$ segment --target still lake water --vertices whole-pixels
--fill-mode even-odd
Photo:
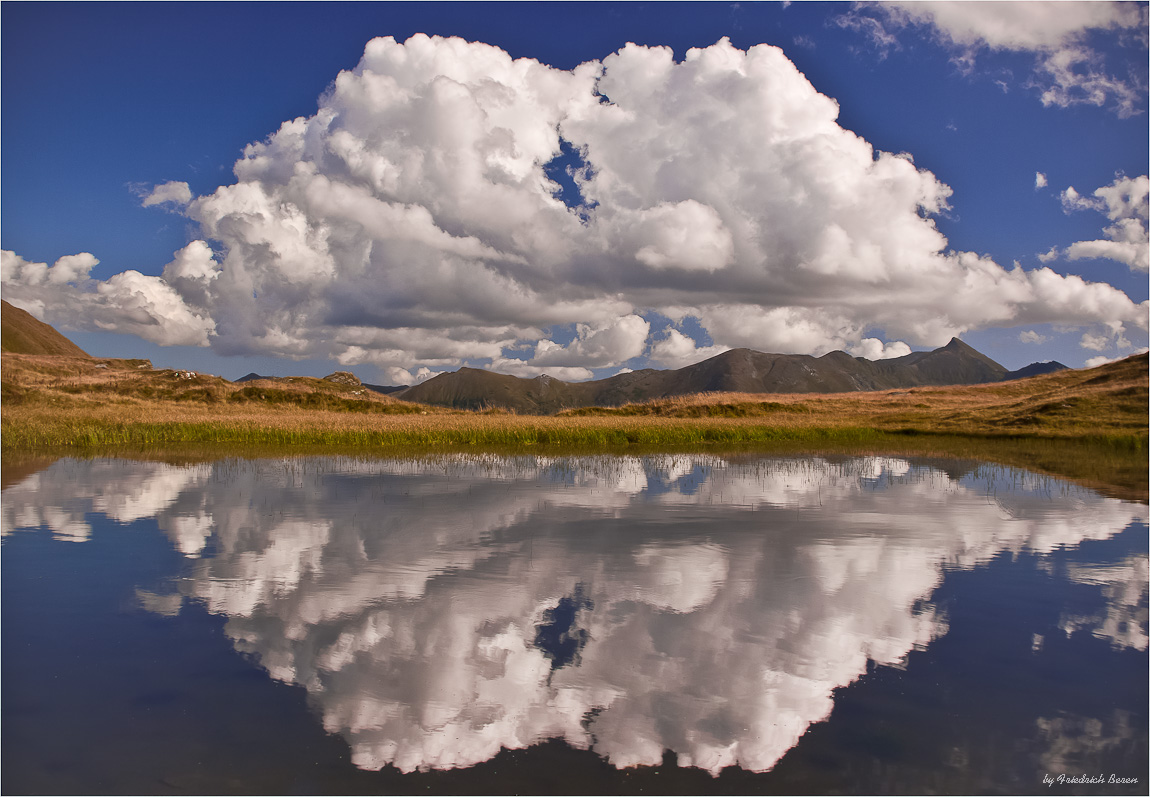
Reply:
[[[1105,497],[1057,480],[997,466],[884,458],[736,458],[684,455],[647,457],[226,460],[186,466],[110,459],[60,460],[2,493],[3,793],[622,793],[1147,793],[1147,506]],[[1136,783],[1069,783],[1082,775]]]

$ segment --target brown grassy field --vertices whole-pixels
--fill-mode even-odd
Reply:
[[[233,384],[219,377],[172,370],[153,370],[146,361],[5,354],[3,358],[3,448],[81,445],[130,440],[197,441],[256,441],[264,432],[265,442],[363,440],[370,437],[470,442],[593,442],[606,436],[614,442],[696,441],[702,438],[745,440],[847,430],[975,436],[1122,440],[1138,448],[1147,440],[1148,386],[1147,355],[1141,355],[1095,369],[1067,371],[1005,383],[837,394],[701,394],[616,407],[567,410],[553,416],[521,416],[497,410],[478,412],[450,410],[405,402],[365,389],[354,380],[291,378]],[[191,429],[205,425],[215,428],[214,433]]]
[[[1146,438],[1149,406],[1147,355],[1143,354],[1091,370],[1071,370],[1013,381],[967,386],[927,387],[869,392],[829,394],[774,394],[706,393],[610,408],[585,408],[560,412],[561,416],[710,418],[716,417],[771,418],[773,422],[788,425],[836,425],[861,423],[882,430],[990,436],[1033,436],[1071,438],[1118,435]]]
[[[234,384],[218,377],[171,370],[153,370],[147,362],[3,354],[2,447],[9,463],[13,454],[196,445],[394,452],[480,447],[504,450],[620,450],[724,448],[820,451],[875,451],[983,457],[1119,489],[1127,496],[1145,497],[1149,367],[1146,354],[1091,370],[1067,371],[1006,383],[842,394],[704,394],[616,407],[569,410],[553,416],[522,416],[498,410],[479,412],[451,410],[403,402],[350,383],[307,378],[276,379]]]

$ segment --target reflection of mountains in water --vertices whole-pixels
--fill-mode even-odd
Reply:
[[[947,630],[945,620],[929,602],[947,569],[972,567],[1005,551],[1043,553],[1110,536],[1145,516],[1146,509],[1016,471],[981,465],[958,480],[936,469],[885,458],[764,460],[735,463],[705,455],[676,457],[563,459],[474,457],[419,461],[283,460],[178,467],[113,461],[64,462],[4,492],[3,531],[46,525],[62,539],[81,541],[91,534],[83,515],[94,510],[122,522],[154,516],[190,565],[175,594],[139,593],[150,609],[173,614],[187,598],[229,618],[225,630],[239,650],[256,654],[273,678],[307,687],[328,731],[347,737],[358,767],[461,768],[550,737],[597,751],[617,766],[659,763],[670,748],[681,763],[717,772],[728,764],[759,772],[771,768],[811,724],[830,715],[834,691],[865,674],[869,661],[894,665]],[[1088,628],[1116,644],[1144,649],[1145,554],[1115,569],[1079,567],[1071,577],[1104,587],[1112,609],[1095,617],[1066,616],[1065,630]]]

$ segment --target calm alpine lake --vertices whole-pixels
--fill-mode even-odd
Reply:
[[[2,788],[5,794],[496,793],[742,793],[1145,794],[1147,790],[1147,505],[1109,498],[1059,480],[994,465],[890,458],[668,456],[571,458],[456,456],[410,460],[319,458],[244,460],[185,465],[113,459],[64,459],[7,487],[2,494]]]

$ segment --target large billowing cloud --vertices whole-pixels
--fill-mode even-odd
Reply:
[[[978,328],[1044,323],[1146,325],[1146,309],[1115,288],[1046,270],[1005,269],[984,256],[951,251],[932,218],[947,208],[951,189],[905,154],[882,153],[837,123],[838,103],[818,93],[778,48],[761,44],[743,52],[725,40],[675,61],[669,49],[633,46],[566,72],[483,44],[417,35],[402,44],[388,37],[371,40],[358,67],[340,74],[312,116],[288,121],[265,141],[250,145],[235,166],[236,182],[185,204],[203,234],[155,278],[127,272],[105,282],[43,279],[43,269],[4,266],[4,296],[52,322],[129,331],[157,342],[210,345],[220,353],[333,358],[346,365],[371,364],[398,379],[467,363],[519,374],[583,378],[641,355],[674,366],[735,346],[818,354],[838,348],[886,357]],[[565,146],[583,161],[571,169],[582,203],[568,207],[547,174]],[[713,340],[703,346],[679,328],[653,330],[655,314],[678,321],[693,317]],[[181,183],[158,186],[146,202],[181,207],[189,197]]]

